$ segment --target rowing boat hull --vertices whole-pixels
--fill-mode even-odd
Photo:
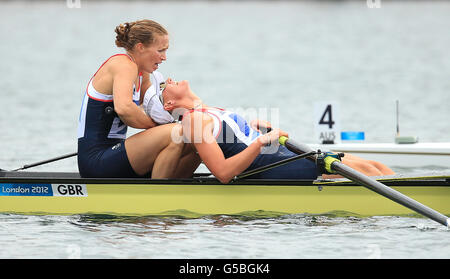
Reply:
[[[41,214],[60,214],[64,215],[81,214],[103,214],[137,216],[147,215],[196,217],[207,215],[249,215],[268,216],[303,213],[310,214],[341,214],[360,216],[391,215],[406,215],[414,212],[361,186],[345,181],[318,182],[308,181],[257,181],[247,180],[228,185],[219,184],[215,179],[206,178],[187,180],[131,180],[60,178],[0,178],[0,191],[0,213]],[[431,180],[409,179],[385,181],[385,183],[402,193],[446,215],[450,215],[450,181],[447,177]],[[43,193],[31,193],[37,189]]]
[[[323,214],[337,212],[366,216],[381,215],[402,215],[414,213],[412,211],[362,187],[356,186],[325,186],[320,192],[317,187],[309,186],[229,186],[207,185],[196,186],[190,185],[127,185],[105,184],[91,185],[87,184],[88,197],[57,197],[9,196],[0,198],[0,212],[9,212],[27,214],[87,214],[138,215],[181,215],[194,216],[223,214],[228,215],[241,215],[261,213],[271,215],[302,213],[317,214]],[[450,214],[450,187],[394,187],[400,192],[447,215]]]

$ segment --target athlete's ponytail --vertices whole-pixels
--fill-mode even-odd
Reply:
[[[115,28],[116,36],[116,40],[115,42],[116,46],[125,48],[127,50],[132,50],[134,46],[138,43],[142,43],[145,45],[151,45],[155,40],[155,34],[160,35],[168,35],[167,30],[157,22],[150,20],[140,20],[135,22],[128,22],[121,24]]]

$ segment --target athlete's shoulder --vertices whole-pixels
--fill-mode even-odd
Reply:
[[[182,123],[185,127],[189,127],[192,129],[202,129],[208,124],[213,121],[212,117],[208,114],[198,110],[190,110],[185,112],[182,119]]]
[[[118,72],[124,71],[128,71],[132,70],[134,73],[134,71],[138,71],[137,65],[133,62],[129,56],[125,54],[119,54],[111,56],[107,62],[109,67],[114,71],[120,71]]]
[[[112,64],[117,63],[134,64],[135,64],[129,55],[125,54],[115,54],[111,56],[105,61],[105,65],[107,63]]]
[[[214,126],[213,120],[209,114],[200,111],[192,110],[185,113],[182,119],[182,124],[184,135],[190,140],[195,143],[199,143],[197,139],[201,139],[205,136],[209,137],[212,133]],[[202,142],[204,141],[199,141]]]
[[[189,110],[184,113],[183,120],[189,121],[196,120],[204,121],[208,121],[212,119],[211,116],[203,111],[197,110]]]

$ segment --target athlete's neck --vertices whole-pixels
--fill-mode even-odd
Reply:
[[[192,106],[191,109],[191,110],[195,110],[201,108],[205,107],[204,106],[203,102],[199,99],[198,99],[194,101]]]
[[[133,62],[137,64],[136,61],[136,59],[135,59],[133,54],[128,51],[126,53],[130,58]]]
[[[139,66],[135,57],[135,55],[128,51],[125,53],[130,57],[131,61],[137,65],[138,67],[138,73],[141,73],[142,71],[139,67]]]

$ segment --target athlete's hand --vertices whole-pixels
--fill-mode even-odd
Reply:
[[[263,134],[264,134],[271,131],[272,130],[272,126],[270,122],[268,121],[256,119],[254,121],[253,119],[250,123],[251,128]]]
[[[260,136],[258,139],[261,144],[267,146],[274,144],[278,144],[278,141],[279,137],[283,136],[288,137],[288,133],[285,132],[277,128],[273,129],[272,130],[272,131],[266,134]]]

